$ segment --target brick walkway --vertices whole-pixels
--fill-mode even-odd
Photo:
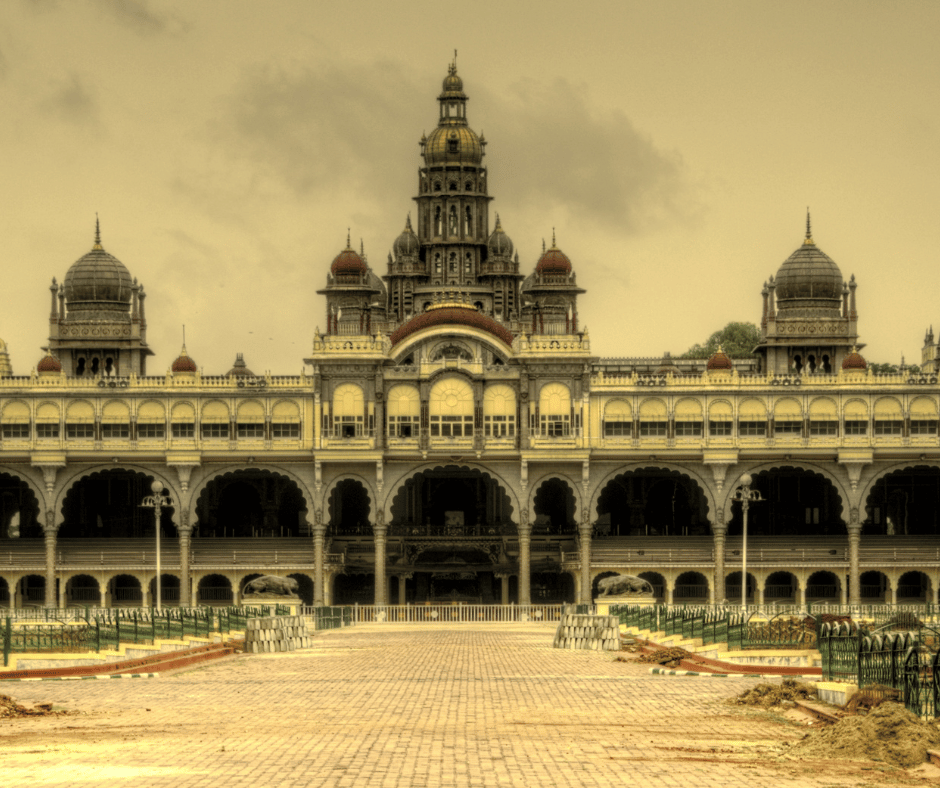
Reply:
[[[552,628],[545,625],[439,625],[434,629],[393,625],[368,625],[317,634],[314,648],[293,654],[245,656],[191,671],[149,680],[15,683],[0,689],[25,704],[50,702],[85,714],[0,721],[0,777],[4,786],[239,786],[473,786],[681,786],[685,788],[880,785],[891,779],[925,785],[929,777],[871,771],[873,765],[779,760],[780,742],[798,739],[804,731],[767,715],[721,705],[720,701],[755,683],[751,678],[707,679],[650,676],[646,665],[615,662],[613,654],[551,650]]]

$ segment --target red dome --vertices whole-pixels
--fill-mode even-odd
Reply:
[[[195,373],[197,370],[196,362],[192,358],[188,356],[185,346],[184,346],[179,357],[171,364],[171,371],[174,373]]]
[[[568,274],[572,271],[572,266],[568,257],[553,245],[553,247],[544,252],[540,258],[536,266],[536,272],[546,274]]]
[[[720,345],[718,349],[707,361],[706,369],[710,371],[728,371],[733,370],[733,363],[729,357],[725,354]]]
[[[391,344],[395,345],[410,335],[428,327],[442,325],[462,325],[486,331],[508,345],[512,344],[513,337],[510,331],[494,320],[482,314],[475,309],[456,306],[452,307],[448,306],[429,310],[416,316],[395,330],[390,336]]]
[[[867,363],[863,357],[854,349],[844,359],[841,366],[843,370],[852,371],[865,371],[867,368]]]
[[[60,362],[55,357],[50,354],[48,354],[41,359],[37,366],[37,371],[41,373],[47,372],[53,372],[57,373],[63,371]]]
[[[334,274],[364,274],[368,270],[360,255],[348,246],[333,260],[330,271]]]

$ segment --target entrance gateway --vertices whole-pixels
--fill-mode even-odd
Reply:
[[[479,470],[447,465],[419,473],[405,482],[392,501],[392,519],[387,530],[386,548],[389,601],[405,604],[455,603],[493,605],[518,603],[519,543],[510,498],[495,479]],[[333,603],[371,605],[375,599],[374,576],[374,543],[370,524],[371,503],[362,484],[349,479],[337,485],[330,499],[330,550],[347,554],[343,573],[334,580]],[[573,577],[561,571],[562,553],[577,551],[571,489],[557,481],[536,498],[536,518],[530,546],[532,603],[555,604],[573,601]]]

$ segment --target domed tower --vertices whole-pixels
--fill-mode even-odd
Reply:
[[[58,359],[65,374],[77,376],[121,376],[146,374],[146,358],[154,353],[147,345],[143,288],[119,260],[105,251],[101,244],[100,227],[96,219],[95,241],[92,250],[80,258],[69,269],[61,286],[53,279],[51,287],[51,299],[49,353]]]
[[[497,213],[496,218],[496,227],[487,240],[486,255],[481,272],[481,280],[488,286],[493,298],[493,314],[498,320],[517,320],[519,315],[519,287],[523,277],[519,272],[518,254],[514,255],[513,242],[503,229]]]
[[[439,97],[439,120],[436,128],[420,141],[423,163],[418,172],[418,184],[416,234],[419,245],[417,261],[408,263],[414,273],[409,273],[395,264],[389,269],[390,315],[400,320],[411,314],[421,313],[432,302],[435,293],[457,288],[469,293],[473,302],[485,313],[494,311],[494,297],[490,281],[481,281],[489,237],[488,212],[487,172],[483,164],[485,140],[468,126],[467,98],[454,61],[449,67]]]
[[[570,259],[557,246],[553,230],[552,248],[544,249],[532,275],[526,278],[522,286],[522,320],[525,328],[535,334],[563,334],[575,333],[578,329],[577,295],[587,292],[578,287]]]
[[[387,294],[384,282],[368,267],[364,249],[358,253],[351,248],[349,234],[347,234],[347,246],[334,258],[327,276],[327,287],[316,292],[327,296],[327,334],[371,334],[385,323]]]
[[[817,246],[812,238],[810,216],[807,212],[806,235],[802,245],[785,260],[776,274],[763,288],[762,342],[756,350],[761,359],[764,370],[778,375],[811,373],[834,374],[854,347],[865,347],[858,343],[854,274],[846,285],[837,264]]]

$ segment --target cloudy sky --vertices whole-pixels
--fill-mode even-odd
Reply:
[[[937,298],[940,190],[940,4],[919,2],[485,2],[311,2],[304,0],[164,2],[140,0],[4,0],[0,5],[0,69],[4,307],[0,323],[17,375],[30,372],[48,336],[49,283],[92,247],[96,211],[105,246],[146,286],[152,373],[162,373],[179,351],[184,323],[188,350],[207,374],[224,373],[240,351],[254,372],[298,373],[325,311],[320,289],[349,228],[379,273],[416,194],[420,136],[436,124],[439,87],[456,48],[474,130],[485,131],[492,203],[529,273],[553,227],[587,291],[579,309],[597,354],[606,356],[678,354],[732,320],[759,322],[762,284],[802,241],[808,205],[816,243],[858,282],[860,329],[870,361],[918,361],[925,328],[940,321]]]

